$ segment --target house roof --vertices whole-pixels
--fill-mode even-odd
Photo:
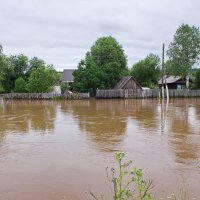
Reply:
[[[140,86],[135,79],[131,76],[125,76],[127,77],[123,77],[117,84],[114,88],[115,89],[123,89],[126,84],[127,84],[130,79],[133,79],[139,87],[140,87]]]
[[[61,81],[66,82],[73,82],[74,81],[73,72],[76,70],[72,69],[64,69],[62,75]]]
[[[163,78],[163,82],[165,85],[165,78],[166,80],[166,84],[174,83],[181,79],[181,77],[177,76],[164,76]],[[159,85],[162,84],[162,80],[161,78],[158,82]]]

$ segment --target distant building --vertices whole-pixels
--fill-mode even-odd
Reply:
[[[76,70],[72,69],[64,69],[62,73],[62,76],[61,81],[66,83],[70,84],[74,82],[73,72]]]
[[[164,76],[163,79],[163,84],[165,84],[165,80],[168,87],[168,89],[183,89],[187,88],[186,85],[186,78],[182,78],[178,76]],[[158,82],[160,88],[162,85],[162,80],[161,78]],[[192,81],[193,80],[189,79],[189,83],[192,83]]]
[[[123,77],[117,84],[114,88],[115,89],[125,89],[142,90],[141,86],[139,85],[135,79],[131,76],[125,76],[127,77]]]
[[[68,89],[69,89],[73,91],[73,85],[74,79],[73,72],[76,70],[72,69],[64,69],[62,73],[61,83],[62,82],[63,83],[67,83],[68,85]]]

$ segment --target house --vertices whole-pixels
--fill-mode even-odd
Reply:
[[[62,73],[62,76],[61,81],[67,83],[73,83],[74,81],[73,72],[76,70],[72,69],[64,69]]]
[[[72,69],[64,69],[62,73],[61,82],[63,83],[67,83],[70,88],[73,89],[71,88],[74,81],[74,79],[73,72],[76,70]]]
[[[114,88],[115,89],[125,89],[142,90],[141,86],[139,85],[135,79],[131,76],[125,76],[127,77],[123,77],[117,84]]]
[[[165,84],[166,83],[168,87],[168,89],[183,89],[187,88],[186,85],[186,78],[182,78],[179,76],[167,76],[167,75],[163,77],[163,84]],[[160,88],[162,85],[162,80],[161,78],[158,82]],[[189,79],[189,83],[192,83],[192,81],[193,80]]]

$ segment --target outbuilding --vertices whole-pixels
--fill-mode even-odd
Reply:
[[[168,87],[168,89],[186,89],[187,87],[187,83],[185,82],[187,82],[186,78],[183,78],[179,76],[164,76],[163,79],[163,84],[165,84],[166,83]],[[158,82],[159,87],[163,86],[162,85],[162,80],[161,78]],[[192,81],[193,80],[189,79],[189,83],[192,83]]]
[[[125,76],[127,77],[123,77],[117,84],[114,88],[115,89],[125,89],[138,90],[142,90],[142,89],[141,87],[135,79],[134,77],[130,76]]]

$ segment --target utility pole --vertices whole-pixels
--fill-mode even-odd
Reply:
[[[166,96],[168,101],[169,99],[169,93],[168,86],[166,82],[166,73],[164,63],[165,49],[165,45],[163,42],[162,56],[162,91],[163,89],[162,94],[164,99],[164,88],[163,83],[164,81],[166,91]],[[164,77],[164,80],[163,79]]]
[[[165,46],[163,42],[162,55],[162,80],[161,93],[161,98],[164,99],[164,92],[163,79],[165,74],[164,67],[164,48]],[[165,78],[165,80],[166,80],[166,79]]]

